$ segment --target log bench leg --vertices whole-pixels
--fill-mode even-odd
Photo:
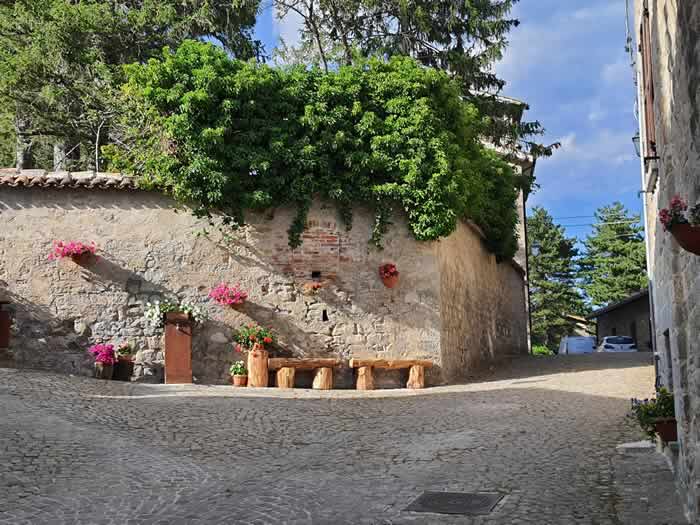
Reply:
[[[357,368],[357,375],[356,390],[374,390],[373,371],[371,366],[366,366]]]
[[[412,389],[421,389],[425,387],[424,367],[419,365],[414,365],[410,367],[409,378],[407,384],[407,388]]]
[[[291,367],[283,367],[278,370],[276,374],[276,379],[277,387],[280,388],[287,389],[294,388],[295,372],[295,368]]]
[[[333,369],[328,367],[321,367],[316,370],[313,382],[312,389],[327,390],[331,390],[333,387]]]

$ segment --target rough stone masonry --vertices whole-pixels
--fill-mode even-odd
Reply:
[[[244,357],[233,350],[233,330],[251,320],[274,330],[280,339],[272,355],[302,357],[319,356],[433,359],[437,366],[427,378],[428,384],[457,381],[475,368],[500,356],[527,353],[527,312],[523,270],[513,260],[499,263],[483,244],[478,230],[462,222],[451,236],[436,242],[416,242],[398,214],[385,238],[383,251],[367,244],[374,218],[370,211],[356,208],[351,231],[339,221],[335,209],[317,202],[311,210],[301,248],[290,249],[286,234],[295,210],[281,209],[247,217],[247,226],[223,234],[215,228],[202,235],[207,225],[163,195],[136,190],[130,180],[116,176],[23,174],[0,174],[0,289],[16,313],[10,352],[16,366],[50,369],[68,373],[90,374],[92,363],[85,351],[91,342],[132,342],[138,347],[134,380],[162,381],[163,350],[160,333],[147,326],[143,318],[145,303],[166,299],[189,299],[206,306],[211,319],[195,330],[193,341],[193,373],[198,383],[227,383],[230,362]],[[68,259],[52,261],[47,259],[54,240],[96,242],[99,260],[83,267]],[[207,299],[208,290],[220,283],[240,284],[250,295],[243,310],[225,309]],[[377,268],[386,261],[397,264],[401,281],[395,289],[383,287]],[[379,386],[398,386],[405,371],[391,371],[377,377]],[[336,370],[336,386],[352,387],[352,370]],[[317,294],[305,295],[302,289],[309,282],[323,283]],[[299,386],[310,380],[300,373]]]

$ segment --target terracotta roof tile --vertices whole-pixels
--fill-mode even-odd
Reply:
[[[37,169],[17,171],[13,168],[1,168],[0,173],[0,186],[22,187],[57,188],[75,189],[76,188],[134,190],[138,189],[135,178],[117,173],[92,172],[88,171],[82,172],[49,172]]]

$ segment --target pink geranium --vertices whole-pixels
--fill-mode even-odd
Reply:
[[[95,357],[95,363],[101,363],[107,365],[112,365],[116,364],[118,360],[113,345],[109,344],[95,344],[87,350]]]
[[[384,279],[399,275],[399,271],[397,269],[396,265],[391,263],[387,263],[380,266],[379,271],[380,276]]]
[[[679,224],[686,224],[689,222],[685,212],[688,210],[688,205],[680,196],[677,195],[672,198],[669,209],[664,208],[659,211],[659,221],[664,225],[664,230],[668,231],[671,230],[674,225]]]
[[[96,247],[94,242],[92,242],[88,245],[79,241],[70,241],[66,242],[62,241],[54,241],[52,251],[49,256],[49,260],[53,260],[68,257],[78,257],[84,254],[90,254],[94,255],[96,251]]]
[[[225,283],[221,283],[210,291],[209,297],[218,303],[223,306],[230,306],[239,305],[245,302],[248,297],[247,293],[241,289],[239,285],[230,286]]]

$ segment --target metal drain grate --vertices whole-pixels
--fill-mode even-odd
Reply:
[[[503,494],[491,493],[465,493],[443,492],[424,492],[405,509],[407,511],[429,513],[469,515],[480,515],[490,513],[503,497]]]

